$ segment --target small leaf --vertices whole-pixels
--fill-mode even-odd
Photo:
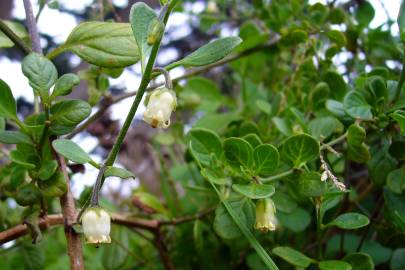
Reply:
[[[277,247],[272,250],[272,252],[286,261],[291,264],[298,267],[306,268],[310,265],[313,260],[302,253],[289,247]]]
[[[322,78],[328,85],[331,90],[330,93],[333,99],[335,99],[339,101],[343,98],[346,93],[348,87],[342,76],[342,75],[335,71],[331,70],[326,72],[324,76]]]
[[[269,197],[273,195],[275,191],[275,190],[274,186],[265,184],[260,184],[252,183],[250,184],[236,184],[232,185],[232,188],[237,192],[249,198],[254,199],[260,199]]]
[[[222,154],[222,144],[217,134],[209,130],[197,128],[199,129],[193,129],[188,133],[188,137],[190,145],[190,149],[194,156],[202,165],[206,166],[210,165],[211,158],[211,154],[215,155],[217,159],[220,159]]]
[[[361,27],[365,27],[369,25],[369,23],[373,20],[375,13],[373,6],[367,1],[362,1],[361,3],[360,1],[358,8],[356,12],[356,19],[358,23]]]
[[[360,119],[369,120],[373,118],[373,115],[371,111],[372,108],[367,102],[361,93],[356,91],[350,91],[345,97],[343,102],[344,108],[347,113],[347,114],[356,119]]]
[[[311,197],[319,197],[323,195],[326,191],[327,187],[326,182],[322,181],[321,180],[321,176],[319,173],[315,172],[310,172],[306,173],[302,173],[299,178],[298,185],[298,189],[300,193],[306,196]]]
[[[270,144],[263,144],[256,147],[253,154],[254,155],[255,167],[255,173],[261,176],[268,176],[276,169],[277,169],[279,161],[279,154],[277,148]]]
[[[251,133],[249,134],[248,134],[242,137],[242,139],[246,140],[253,148],[255,148],[260,145],[262,144],[262,142],[260,138],[257,134]]]
[[[293,163],[295,168],[299,168],[307,162],[312,160],[318,157],[320,149],[319,144],[314,138],[306,134],[295,135],[290,137],[283,143],[282,148],[282,153],[285,158],[289,160]]]
[[[334,220],[327,225],[328,226],[336,226],[342,229],[348,229],[346,230],[357,229],[366,226],[369,224],[369,219],[364,215],[357,213],[346,213],[339,216]]]
[[[10,88],[9,87],[4,81],[0,79],[0,117],[15,119],[17,119],[17,112],[16,103]]]
[[[352,265],[352,270],[374,270],[375,268],[374,262],[373,261],[369,254],[363,253],[352,253],[347,255],[342,259]]]
[[[42,165],[38,173],[38,177],[42,180],[44,181],[49,179],[56,171],[58,167],[58,163],[54,160],[49,160],[42,164]]]
[[[17,203],[23,206],[27,206],[32,205],[40,201],[41,197],[41,193],[39,189],[31,182],[31,183],[25,185],[18,189],[17,192],[15,199]]]
[[[307,229],[310,224],[311,220],[311,216],[310,215],[305,209],[298,207],[291,212],[290,213],[278,212],[277,216],[282,226],[287,228],[293,232],[296,233],[302,232]]]
[[[71,93],[73,88],[74,87],[80,83],[80,79],[77,75],[70,73],[62,75],[58,80],[57,80],[51,96],[52,97],[54,98],[58,96],[63,96],[67,95]]]
[[[336,30],[331,30],[326,33],[328,37],[331,41],[335,43],[339,46],[342,47],[346,45],[346,38],[344,34],[340,31]]]
[[[228,180],[229,180],[228,176],[225,175],[224,171],[216,168],[208,167],[207,168],[203,168],[201,171],[201,175],[206,178],[210,181],[216,184],[221,185],[227,184]]]
[[[105,171],[104,174],[105,178],[113,176],[119,177],[123,179],[131,178],[135,178],[135,175],[131,172],[123,168],[114,167],[112,166],[108,166]]]
[[[33,169],[36,167],[35,164],[33,164],[27,161],[26,156],[21,152],[17,150],[14,150],[10,152],[10,160],[28,169]]]
[[[341,261],[335,260],[329,260],[327,261],[321,261],[319,264],[319,268],[322,270],[351,270],[352,268],[352,267],[349,263]]]
[[[224,155],[229,165],[235,169],[239,171],[241,168],[241,166],[246,169],[253,169],[253,149],[251,145],[246,141],[242,139],[233,137],[225,140],[224,143]]]
[[[318,117],[310,121],[308,125],[308,129],[310,133],[313,137],[317,139],[321,139],[321,138],[325,139],[332,135],[336,130],[339,130],[343,128],[341,123],[335,118],[331,116],[328,116],[324,117]]]
[[[142,2],[137,2],[131,7],[130,16],[129,14],[131,25],[132,30],[141,58],[142,66],[144,66],[145,59],[149,56],[152,46],[148,45],[147,39],[149,26],[153,20],[157,18],[155,11],[146,4]]]
[[[139,51],[135,41],[131,32],[130,24],[126,23],[96,22],[84,22],[75,27],[69,36],[64,45],[62,45],[65,50],[70,50],[86,61],[92,64],[103,67],[112,68],[116,68],[129,66],[135,63],[139,60]]]
[[[37,184],[39,184],[43,195],[47,197],[57,197],[61,196],[66,193],[67,189],[66,181],[62,172],[58,172],[54,174],[53,175],[49,180],[40,182]]]
[[[401,270],[405,269],[405,248],[398,248],[393,252],[390,263],[390,270]]]
[[[32,144],[32,142],[29,136],[25,134],[18,131],[0,131],[0,142],[6,144],[17,144],[19,143]]]
[[[25,28],[22,24],[16,22],[10,21],[6,21],[2,20],[19,38],[25,40],[25,42],[28,38],[28,34]],[[14,42],[7,37],[1,30],[0,33],[0,48],[9,48],[14,46]]]
[[[55,65],[49,60],[45,57],[37,53],[31,53],[25,57],[22,63],[22,71],[27,78],[29,79],[29,83],[32,88],[40,93],[41,97],[46,99],[49,95],[49,90],[54,84],[58,78],[58,74]]]
[[[263,112],[268,115],[271,115],[271,110],[272,108],[270,103],[264,100],[260,100],[260,99],[256,101],[256,104],[259,109]]]
[[[53,140],[52,145],[56,152],[68,159],[76,163],[80,164],[84,164],[89,162],[92,161],[92,160],[88,154],[78,145],[72,141],[71,140],[63,139]]]
[[[51,118],[50,116],[51,124],[51,129],[56,135],[60,135],[65,134],[69,132],[73,129],[82,121],[90,115],[91,111],[91,107],[87,102],[80,100],[63,100],[58,102],[51,106]]]
[[[390,117],[394,119],[399,125],[401,134],[404,135],[405,135],[405,111],[401,110],[398,110],[393,113],[390,114]]]
[[[167,69],[171,69],[178,66],[183,65],[187,67],[191,67],[202,66],[217,62],[229,54],[236,46],[240,44],[242,40],[238,37],[226,37],[219,39],[215,40],[201,47],[195,51],[184,58],[174,63],[173,63],[166,67]]]
[[[134,199],[139,202],[142,206],[143,207],[147,206],[145,207],[152,209],[157,212],[168,215],[168,211],[167,210],[159,200],[158,198],[157,198],[153,195],[149,193],[143,192],[136,192],[134,195]]]

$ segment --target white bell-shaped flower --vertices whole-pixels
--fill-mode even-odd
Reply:
[[[148,103],[145,111],[143,115],[143,120],[148,123],[154,128],[158,127],[159,128],[165,128],[169,127],[170,123],[170,118],[171,114],[175,109],[177,105],[176,96],[173,91],[166,88],[161,88],[156,90],[150,95]]]
[[[99,207],[91,207],[86,210],[83,214],[81,218],[83,231],[85,235],[86,241],[88,243],[95,244],[106,243],[110,243],[111,239],[109,235],[111,227],[111,218],[109,214],[103,209]]]
[[[274,204],[272,200],[270,199],[259,199],[256,203],[256,220],[254,228],[261,231],[261,232],[266,233],[269,231],[274,231],[276,230],[277,220],[275,216],[276,209]]]

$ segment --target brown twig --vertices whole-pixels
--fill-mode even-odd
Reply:
[[[160,230],[157,230],[155,233],[154,244],[156,247],[158,251],[165,269],[168,270],[173,270],[175,269],[173,263],[171,259],[167,248],[164,242],[164,239],[162,234]]]
[[[180,217],[175,219],[164,221],[160,221],[159,224],[160,226],[171,225],[177,225],[195,220],[200,219],[213,212],[216,208],[216,206],[214,206],[197,213],[197,214],[192,215],[183,217]]]
[[[38,53],[42,53],[42,49],[41,48],[39,35],[38,31],[35,17],[33,13],[32,5],[30,0],[23,0],[26,17],[27,26],[28,26],[29,33],[32,43],[32,49],[33,51]]]

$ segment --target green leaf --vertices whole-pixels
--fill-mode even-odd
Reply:
[[[202,117],[194,124],[194,128],[203,128],[211,130],[215,132],[219,133],[222,131],[233,121],[240,118],[237,112],[231,111],[233,112],[221,113],[208,113],[206,114]]]
[[[352,266],[348,263],[343,261],[333,260],[329,260],[327,261],[321,261],[319,264],[319,268],[322,270],[351,270],[352,268]]]
[[[47,197],[57,197],[61,196],[66,193],[67,189],[66,181],[62,172],[56,172],[51,178],[46,181],[43,181],[39,183],[41,190],[43,195]]]
[[[65,134],[69,132],[74,128],[82,121],[90,115],[91,111],[91,107],[87,102],[80,100],[63,100],[58,102],[51,106],[50,110],[51,114],[50,121],[51,119],[51,129],[54,133],[58,135]]]
[[[348,159],[352,160],[359,163],[366,163],[371,157],[368,146],[367,146],[364,142],[366,138],[366,134],[365,129],[360,126],[356,124],[352,124],[348,129],[347,131],[348,153]]]
[[[189,143],[190,145],[190,149],[194,156],[201,164],[205,166],[209,166],[211,161],[211,155],[213,154],[217,159],[221,159],[222,153],[222,145],[218,135],[211,131],[206,129],[195,128],[191,130],[188,134]]]
[[[28,241],[24,241],[20,247],[18,249],[18,254],[21,256],[17,258],[22,261],[23,265],[22,269],[29,270],[41,270],[45,269],[45,259],[44,248],[38,245],[33,245],[35,244],[28,243]]]
[[[68,50],[71,51],[89,63],[98,66],[112,68],[116,68],[129,66],[137,62],[140,54],[135,41],[133,37],[129,23],[94,22],[84,22],[75,27],[64,44],[62,45],[64,50]]]
[[[274,186],[265,184],[261,184],[251,183],[249,184],[236,184],[232,185],[232,188],[237,192],[249,198],[254,199],[260,199],[269,197],[273,195],[275,191],[275,190]]]
[[[49,160],[42,164],[42,165],[38,173],[38,177],[42,180],[44,181],[49,179],[56,171],[58,167],[58,165],[57,161],[53,160]]]
[[[229,177],[226,175],[225,174],[222,168],[216,168],[209,167],[201,169],[201,175],[205,178],[206,178],[210,181],[216,184],[221,185],[227,184]]]
[[[264,100],[262,100],[258,99],[260,100],[256,100],[256,104],[258,108],[259,109],[264,113],[268,115],[271,115],[271,112],[272,108],[270,103]]]
[[[92,161],[92,160],[88,154],[78,145],[72,141],[71,140],[63,139],[57,139],[52,142],[52,145],[55,151],[66,158],[76,163],[80,164],[84,164],[89,162]]]
[[[329,226],[336,226],[342,229],[350,230],[353,229],[357,229],[368,225],[369,223],[369,219],[364,215],[357,213],[346,213],[339,216],[334,220],[328,224],[326,225]]]
[[[323,195],[326,191],[327,187],[326,182],[322,181],[321,180],[321,176],[319,173],[315,172],[310,172],[306,173],[302,173],[299,178],[298,185],[298,189],[300,193],[306,196],[311,197],[319,197]]]
[[[195,51],[184,58],[174,63],[173,63],[166,67],[167,69],[171,69],[178,66],[183,65],[187,67],[191,67],[202,66],[217,62],[229,54],[236,46],[240,44],[242,40],[238,37],[226,37],[219,39],[215,40],[201,47]]]
[[[253,154],[255,165],[255,173],[261,176],[269,176],[276,169],[277,169],[279,161],[279,154],[277,148],[270,144],[263,144],[256,147]]]
[[[0,79],[0,117],[15,119],[17,119],[17,110],[16,103],[10,88],[9,87],[4,81]]]
[[[398,110],[390,114],[390,117],[394,119],[399,125],[401,134],[404,135],[405,135],[405,111],[401,110]]]
[[[278,212],[277,216],[279,220],[282,225],[290,230],[295,233],[302,232],[306,229],[307,229],[310,224],[311,220],[311,217],[309,213],[305,210],[303,208],[297,207],[291,212],[290,213]]]
[[[347,131],[347,141],[349,144],[356,145],[360,145],[365,141],[366,137],[366,132],[364,128],[356,124],[351,124],[353,125],[350,125]]]
[[[326,33],[329,39],[337,45],[341,47],[345,46],[347,41],[345,36],[341,31],[335,30],[331,30]]]
[[[221,237],[225,239],[234,239],[242,236],[243,234],[235,223],[225,207],[221,203],[217,208],[215,212],[215,218],[213,223],[213,227],[216,233]],[[238,216],[243,224],[249,228],[253,228],[254,223],[255,219],[255,210],[254,205],[251,201],[246,198],[234,198],[227,201],[230,206],[235,212]]]
[[[6,144],[17,144],[19,143],[32,144],[32,142],[29,136],[25,134],[18,131],[0,131],[0,142]]]
[[[102,254],[101,261],[104,268],[102,269],[110,270],[114,270],[123,269],[125,263],[129,258],[127,250],[130,250],[129,241],[131,239],[129,230],[122,226],[112,226],[111,235],[112,240],[113,240],[112,244],[108,245],[102,245],[102,249],[101,254]]]
[[[323,117],[315,118],[309,122],[308,127],[308,129],[311,135],[318,140],[322,138],[325,139],[332,135],[334,132],[343,128],[342,124],[335,118],[331,116],[325,116],[327,117]]]
[[[26,56],[22,62],[22,71],[24,75],[28,78],[30,86],[36,91],[38,91],[43,99],[47,99],[49,95],[49,89],[53,86],[56,81],[58,77],[58,73],[54,64],[49,60],[45,57],[37,53],[33,52]]]
[[[123,179],[131,178],[135,178],[135,175],[131,172],[123,168],[108,166],[105,171],[104,174],[105,178],[113,176],[119,177]]]
[[[145,60],[149,55],[151,50],[152,46],[148,45],[147,41],[149,26],[153,20],[157,18],[155,11],[143,2],[137,2],[131,7],[130,16],[129,14],[131,25],[132,30],[141,58],[142,66],[144,66]]]
[[[358,23],[361,27],[365,27],[369,25],[369,23],[373,20],[375,13],[373,6],[367,1],[362,1],[361,3],[360,1],[358,8],[356,12],[356,19]]]
[[[405,269],[405,248],[398,248],[393,252],[390,263],[390,270],[401,270]]]
[[[225,140],[224,143],[224,154],[225,158],[230,166],[239,171],[242,167],[246,169],[253,169],[253,149],[251,145],[246,141],[244,139],[232,137]]]
[[[325,105],[326,109],[336,116],[340,118],[344,117],[346,114],[342,103],[335,100],[332,100],[330,99],[326,101]]]
[[[405,190],[405,166],[402,166],[401,168],[394,170],[389,173],[387,177],[387,186],[393,193],[400,194]]]
[[[292,162],[295,168],[299,168],[306,163],[318,157],[320,149],[319,144],[314,138],[306,134],[295,135],[290,137],[283,143],[282,148],[282,155],[287,159]]]
[[[21,152],[17,150],[14,150],[10,152],[10,160],[28,169],[34,169],[36,166],[28,161],[27,162],[27,157]]]
[[[274,201],[277,211],[280,211],[288,214],[293,212],[293,211],[297,209],[297,204],[291,197],[284,193],[280,191],[278,191],[272,196],[272,200]]]
[[[365,253],[352,253],[347,255],[342,259],[345,261],[351,264],[352,268],[352,270],[374,270],[374,265],[373,261],[369,255]]]
[[[6,122],[4,118],[2,117],[0,117],[0,131],[4,131],[6,127]]]
[[[298,267],[307,268],[313,261],[313,260],[302,253],[296,250],[289,247],[285,247],[281,246],[273,249],[272,250],[273,253],[280,257],[284,260],[293,265]]]
[[[404,41],[405,43],[405,34],[404,36],[405,30],[405,1],[402,1],[401,4],[397,19],[398,26],[400,31],[400,37],[403,43]]]
[[[23,206],[27,206],[32,205],[40,201],[41,197],[41,193],[39,189],[31,182],[31,183],[25,185],[18,189],[17,192],[15,199],[18,204]]]
[[[390,189],[386,188],[384,188],[384,203],[386,220],[388,221],[401,231],[405,231],[405,195],[404,193],[400,195],[393,193]]]
[[[28,38],[28,34],[25,28],[22,24],[15,22],[2,20],[19,38],[24,40],[25,42]],[[7,37],[1,30],[0,33],[0,48],[9,48],[14,46],[14,42]]]
[[[58,80],[57,80],[52,93],[50,97],[54,98],[58,96],[63,96],[67,95],[71,93],[73,88],[74,87],[80,83],[80,79],[77,75],[70,73],[62,75]]]
[[[374,117],[371,111],[372,107],[368,104],[366,100],[360,92],[356,91],[350,91],[345,97],[343,103],[344,108],[347,113],[347,114],[356,119],[370,120]]]
[[[255,148],[260,145],[262,144],[262,142],[260,138],[257,134],[251,133],[249,134],[248,134],[242,137],[242,139],[246,140],[253,148]]]
[[[160,213],[167,215],[168,213],[168,211],[167,210],[159,200],[158,198],[151,194],[146,192],[136,192],[134,195],[134,200],[138,201],[143,207],[147,206],[145,207],[152,209],[157,212]]]
[[[347,89],[348,88],[346,83],[341,75],[335,71],[330,70],[326,72],[324,76],[322,78],[328,85],[331,90],[330,93],[333,99],[335,99],[339,101],[343,98],[346,93]]]

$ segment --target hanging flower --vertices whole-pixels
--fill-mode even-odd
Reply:
[[[256,203],[256,220],[254,228],[261,231],[261,232],[266,233],[269,231],[274,231],[276,230],[277,220],[275,216],[276,209],[274,204],[272,200],[270,199],[259,199]]]
[[[206,9],[208,13],[215,13],[219,12],[219,9],[215,1],[209,1],[207,5],[207,9]]]
[[[177,105],[176,96],[174,92],[165,87],[156,90],[150,95],[148,103],[145,111],[143,115],[143,120],[148,123],[154,128],[158,127],[159,128],[165,128],[169,127],[170,123],[170,118],[172,111],[174,111]]]
[[[111,239],[109,235],[111,227],[111,218],[109,214],[103,209],[99,207],[91,207],[86,210],[81,217],[82,225],[86,240],[87,243],[95,244],[106,243],[110,243]]]

